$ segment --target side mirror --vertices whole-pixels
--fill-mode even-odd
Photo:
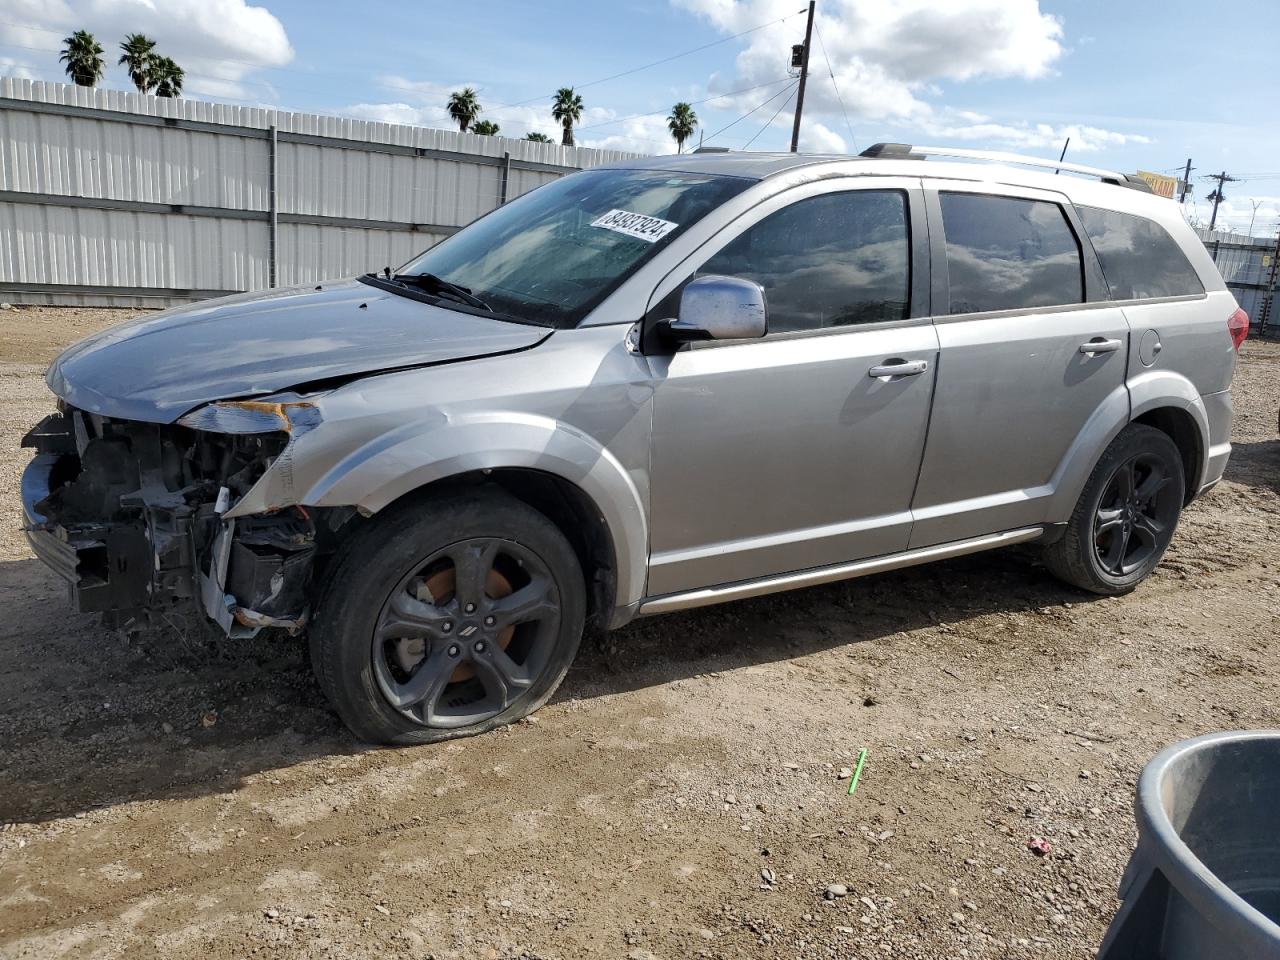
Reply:
[[[763,337],[767,332],[767,311],[763,287],[753,281],[732,277],[709,275],[692,280],[682,292],[677,319],[664,320],[658,325],[664,336],[676,341],[746,339]]]

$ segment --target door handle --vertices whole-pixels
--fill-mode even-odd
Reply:
[[[1108,339],[1099,337],[1082,344],[1079,347],[1079,353],[1087,355],[1091,355],[1116,352],[1123,346],[1123,342],[1118,339]]]
[[[874,378],[917,376],[925,372],[928,368],[928,362],[924,360],[907,361],[903,360],[891,360],[871,367],[868,371],[869,377]]]

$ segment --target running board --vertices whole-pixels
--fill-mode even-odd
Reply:
[[[847,563],[804,570],[753,580],[744,581],[662,596],[642,601],[638,612],[640,616],[676,611],[765,595],[776,592],[828,583],[950,558],[1037,539],[1044,533],[1044,526],[1034,526]]]

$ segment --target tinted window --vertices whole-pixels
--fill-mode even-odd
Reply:
[[[1083,273],[1079,246],[1061,208],[1055,203],[1005,197],[942,192],[940,196],[945,232],[951,314],[1083,303]]]
[[[1144,217],[1089,207],[1078,207],[1079,214],[1099,260],[1114,299],[1135,299],[1200,294],[1205,291],[1197,274],[1178,245],[1162,226]]]
[[[698,273],[750,278],[765,288],[770,332],[818,329],[844,325],[903,319],[908,316],[910,247],[905,196],[899,191],[857,191],[828,194],[804,199],[774,213],[747,229],[701,268]]]

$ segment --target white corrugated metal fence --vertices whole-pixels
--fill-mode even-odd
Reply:
[[[5,78],[0,79],[0,297],[11,302],[152,306],[272,286],[312,283],[399,264],[505,201],[573,170],[628,158],[632,154],[326,116],[283,112]]]

